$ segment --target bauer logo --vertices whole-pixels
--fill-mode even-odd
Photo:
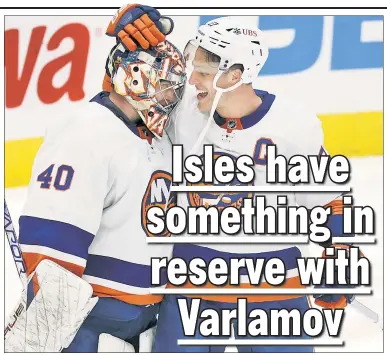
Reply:
[[[223,209],[227,207],[235,207],[239,209],[241,208],[243,203],[243,199],[248,198],[252,198],[253,194],[252,193],[244,192],[229,193],[225,192],[187,192],[188,199],[190,206],[194,207],[198,207],[202,206],[207,208],[212,206],[216,206],[219,210]],[[202,183],[196,184],[187,184],[190,186],[202,186],[206,185],[223,186],[227,185],[234,186],[247,186],[252,184],[241,183],[235,178],[228,184],[220,183],[216,181],[212,184],[206,184]],[[220,153],[214,152],[214,161],[223,155],[231,157],[235,163],[236,158],[230,154],[224,153]],[[201,156],[202,161],[204,156]]]
[[[19,318],[21,314],[22,314],[25,307],[23,303],[20,303],[18,307],[14,313],[13,313],[9,322],[5,328],[4,332],[4,336],[5,336],[11,331],[14,326],[16,322]]]
[[[160,207],[164,212],[169,208],[176,206],[176,193],[170,191],[172,183],[172,175],[167,172],[158,170],[153,173],[148,183],[142,202],[141,215],[141,219],[142,227],[145,232],[147,237],[153,237],[158,236],[169,237],[170,233],[167,231],[157,235],[154,235],[147,230],[146,226],[149,221],[146,218],[148,210],[152,207]]]

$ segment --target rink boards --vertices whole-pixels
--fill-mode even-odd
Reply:
[[[270,56],[255,86],[281,96],[293,97],[313,110],[322,120],[327,150],[332,154],[343,154],[349,156],[379,155],[383,153],[383,24],[380,16],[245,16],[240,22],[258,26],[268,34],[270,45]],[[5,187],[25,186],[29,181],[33,159],[41,143],[47,125],[77,109],[78,105],[84,103],[100,89],[104,73],[105,55],[114,44],[115,40],[104,35],[104,29],[111,17],[105,16],[73,17],[23,16],[23,20],[16,16],[5,18],[6,111],[5,126],[6,141],[5,148]],[[209,20],[209,16],[175,16],[175,29],[184,28],[184,32],[176,30],[168,39],[183,50],[187,40],[193,37],[199,24]],[[107,10],[107,15],[113,14],[114,10]]]

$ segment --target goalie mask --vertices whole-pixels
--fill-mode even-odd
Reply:
[[[114,91],[125,98],[133,107],[137,112],[147,127],[156,137],[161,138],[167,123],[168,117],[182,98],[183,93],[186,80],[184,58],[177,48],[166,40],[158,45],[147,50],[139,49],[132,52],[127,51],[120,43],[114,46],[107,61],[107,72],[111,73],[111,81]]]

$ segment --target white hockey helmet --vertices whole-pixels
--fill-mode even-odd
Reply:
[[[210,118],[200,134],[189,155],[196,154],[214,118],[214,114],[222,94],[233,90],[244,84],[250,84],[256,78],[263,67],[268,57],[269,52],[264,37],[263,32],[257,28],[242,24],[238,22],[232,17],[220,17],[209,22],[199,27],[195,38],[188,42],[184,51],[184,57],[186,61],[187,69],[208,71],[206,73],[215,74],[213,81],[213,88],[217,91],[210,112]],[[216,85],[222,74],[229,70],[235,64],[239,64],[243,65],[243,72],[240,81],[228,88],[221,88]],[[206,68],[196,68],[194,64],[196,53],[199,47],[217,56],[219,60],[213,62],[209,61],[206,64]]]
[[[184,55],[188,63],[191,64],[195,54],[196,50],[200,47],[220,57],[220,62],[216,64],[216,69],[222,73],[226,71],[234,64],[242,64],[244,68],[242,79],[242,83],[251,83],[258,75],[267,60],[269,51],[265,41],[263,32],[257,28],[239,23],[232,17],[220,17],[205,24],[199,27],[195,38],[187,44]]]

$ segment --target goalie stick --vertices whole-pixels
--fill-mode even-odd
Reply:
[[[23,287],[25,287],[27,283],[27,273],[26,266],[22,257],[22,253],[14,227],[12,221],[9,211],[7,207],[6,201],[4,201],[4,223],[5,233],[7,237],[11,251],[19,277],[22,283]]]
[[[7,321],[4,336],[6,342],[9,350],[19,352],[23,349],[34,352],[59,352],[70,345],[83,322],[98,301],[98,297],[92,297],[92,287],[88,283],[52,261],[44,260],[39,263],[35,271],[28,278],[26,267],[18,240],[6,202],[4,200],[4,227],[11,251],[23,288],[22,295],[18,304]],[[28,290],[33,283],[28,283],[32,276],[37,279],[39,289],[33,298],[29,300],[27,296]],[[48,309],[62,305],[63,313],[58,312],[52,317],[43,308],[43,314],[37,310],[42,305]],[[39,333],[39,327],[49,327],[44,335]],[[32,309],[32,318],[27,319],[27,309]],[[54,293],[47,289],[48,284],[56,290]],[[32,327],[30,332],[26,332],[27,323]],[[26,324],[22,325],[23,319]],[[59,324],[59,328],[55,327]]]
[[[7,207],[6,201],[4,201],[4,223],[5,233],[7,237],[12,255],[20,280],[22,284],[23,290],[27,287],[27,271],[26,266],[22,257],[22,253],[9,211]],[[4,332],[4,337],[6,338],[10,331],[12,329],[19,317],[26,308],[26,299],[23,299],[14,309],[7,321]]]

